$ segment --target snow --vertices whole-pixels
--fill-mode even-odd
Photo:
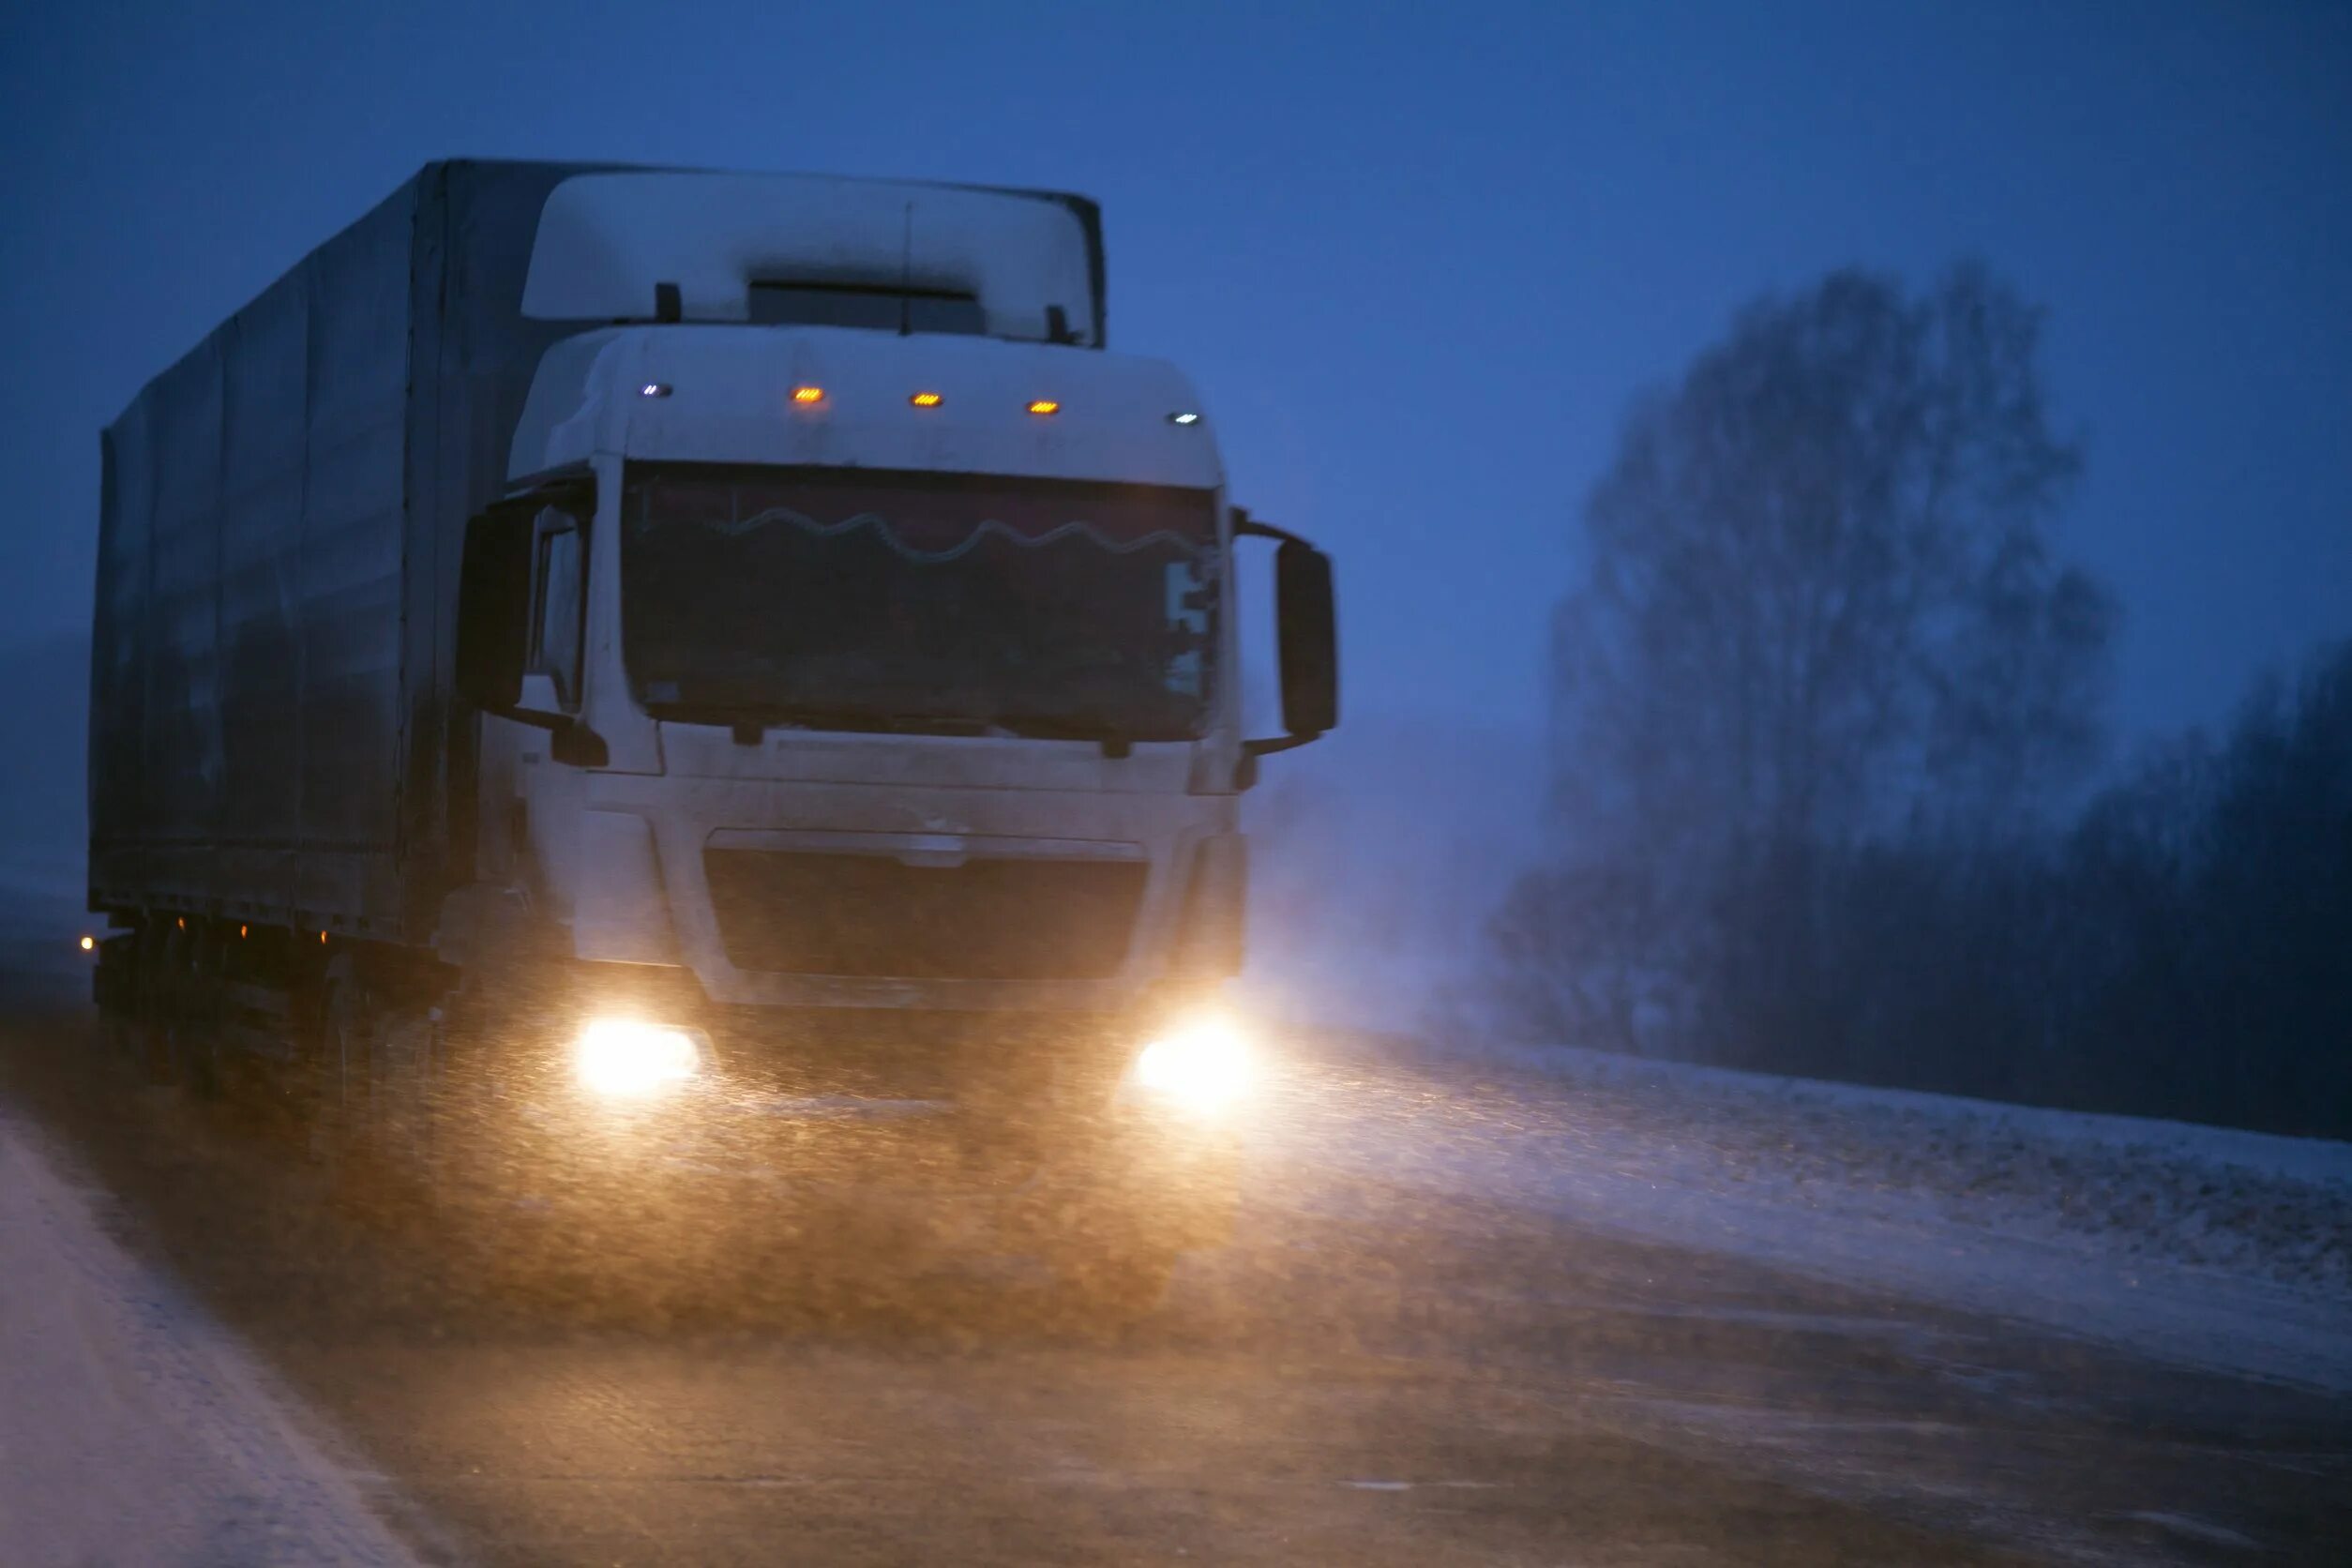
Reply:
[[[348,1473],[325,1455],[244,1349],[167,1282],[140,1266],[102,1231],[83,1197],[62,1181],[35,1147],[30,1131],[0,1110],[0,1560],[25,1568],[143,1563],[255,1568],[275,1564],[399,1565],[415,1560],[367,1508]]]
[[[2037,1323],[2184,1364],[2352,1392],[2352,1144],[1801,1080],[1560,1049],[1515,1060],[1396,1070],[1344,1050],[1295,1057],[1276,1078],[1254,1142],[1266,1175],[1303,1164],[1547,1212],[1590,1229],[1740,1257],[1788,1271]]]

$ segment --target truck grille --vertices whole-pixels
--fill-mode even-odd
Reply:
[[[888,855],[712,849],[705,851],[705,872],[722,941],[732,964],[751,972],[913,979],[1083,980],[1111,978],[1124,963],[1149,867],[1140,860],[972,859],[952,867],[911,866]]]

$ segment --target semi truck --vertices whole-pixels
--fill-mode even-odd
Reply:
[[[520,1190],[710,1204],[723,1176],[762,1201],[804,1178],[935,1196],[1111,1305],[1149,1303],[1179,1254],[1220,1240],[1237,1201],[1234,1133],[1257,1048],[1221,992],[1242,963],[1247,853],[1236,811],[1263,755],[1315,739],[1338,717],[1333,576],[1326,554],[1231,503],[1207,407],[1171,364],[1107,348],[1105,251],[1097,205],[1075,194],[863,179],[508,160],[432,163],[156,376],[104,433],[91,691],[89,907],[106,917],[94,989],[115,1032],[197,1079],[257,1083],[303,1120],[314,1153],[413,1171],[493,1213]],[[1258,580],[1274,618],[1278,732],[1244,734],[1242,611]]]

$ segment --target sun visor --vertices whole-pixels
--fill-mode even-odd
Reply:
[[[1101,346],[1100,243],[1092,204],[1050,194],[800,175],[621,173],[575,175],[554,188],[541,215],[522,297],[523,315],[549,320],[641,321],[656,317],[658,286],[675,284],[681,320],[751,322],[755,291],[833,291],[976,306],[988,337]]]

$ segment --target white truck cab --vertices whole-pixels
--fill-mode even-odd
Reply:
[[[484,746],[485,827],[521,822],[524,836],[499,847],[582,960],[688,968],[715,1002],[748,1004],[1113,1013],[1178,973],[1184,900],[1197,874],[1228,880],[1212,897],[1237,900],[1236,794],[1244,769],[1235,619],[1228,611],[1233,527],[1211,425],[1183,376],[1158,361],[1027,344],[826,327],[619,327],[559,344],[535,380],[511,464],[522,506],[505,524],[533,531],[522,680]]]
[[[785,286],[755,312],[756,277],[725,278],[665,253],[609,287],[661,302],[656,318],[567,337],[541,361],[511,445],[508,495],[470,527],[460,607],[459,689],[482,709],[481,863],[493,916],[445,920],[452,953],[477,965],[535,950],[570,964],[566,1024],[619,1051],[676,1052],[680,1078],[715,1037],[813,1090],[837,1087],[812,1067],[845,1018],[956,1043],[884,1094],[976,1099],[1018,1081],[1026,1116],[1050,1078],[1064,1108],[1085,1110],[1141,1081],[1216,1098],[1239,1065],[1229,1025],[1206,1021],[1217,983],[1239,969],[1245,861],[1236,806],[1261,752],[1314,738],[1336,717],[1328,562],[1229,505],[1213,423],[1186,378],[1164,361],[1103,352],[1033,285],[1055,270],[972,264],[968,286],[893,291],[887,256],[858,291]],[[1235,541],[1275,537],[1287,735],[1255,742],[1243,735]],[[664,191],[671,245],[696,212],[718,226],[696,258],[728,247],[741,200]],[[561,187],[539,244],[591,225]],[[569,289],[535,259],[526,296]],[[868,1083],[870,1028],[848,1057]],[[729,304],[715,319],[691,319],[695,299]]]

